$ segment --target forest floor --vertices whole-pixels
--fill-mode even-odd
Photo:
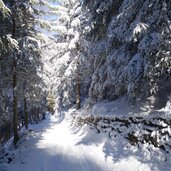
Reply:
[[[10,141],[6,144],[8,150],[4,157],[0,161],[0,171],[157,171],[170,170],[170,162],[165,161],[165,157],[162,152],[162,154],[157,160],[155,155],[153,158],[154,153],[151,153],[147,150],[141,151],[137,148],[129,144],[124,138],[120,137],[116,139],[116,141],[109,139],[105,133],[98,134],[94,131],[89,129],[86,125],[82,127],[77,127],[70,123],[70,119],[65,118],[60,116],[54,116],[48,115],[44,121],[38,124],[31,125],[29,130],[25,131],[21,134],[21,138],[16,148],[16,149],[10,147]]]

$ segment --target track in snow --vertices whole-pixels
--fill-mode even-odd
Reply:
[[[92,136],[85,139],[85,135],[82,130],[78,130],[78,128],[72,127],[66,120],[58,119],[52,116],[42,123],[34,126],[34,131],[31,131],[19,146],[18,150],[16,153],[16,157],[14,161],[8,166],[8,171],[114,171],[114,168],[112,168],[112,163],[113,163],[112,159],[106,159],[102,149],[104,144],[103,138],[99,136],[98,140],[90,142],[93,138]]]

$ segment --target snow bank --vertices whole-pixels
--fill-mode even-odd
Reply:
[[[136,106],[130,105],[128,104],[127,99],[126,97],[123,97],[111,102],[101,102],[93,104],[89,105],[91,104],[86,105],[81,109],[75,112],[77,115],[82,116],[92,115],[99,116],[107,116],[120,117],[118,116],[122,117],[127,116],[125,117],[133,116],[131,117],[138,116],[147,116],[145,117],[151,116],[149,117],[157,116],[161,116],[169,118],[171,118],[171,101],[168,101],[168,102],[165,107],[159,110],[155,110],[152,105],[152,99],[151,102],[147,101],[142,103],[140,102],[135,105]]]

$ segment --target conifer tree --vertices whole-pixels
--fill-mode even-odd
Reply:
[[[25,115],[25,124],[28,128],[28,111],[30,106],[28,106],[29,102],[34,94],[36,94],[40,102],[42,99],[42,95],[41,90],[44,85],[41,78],[40,74],[42,66],[40,58],[40,50],[39,41],[34,38],[36,34],[35,25],[35,21],[32,9],[32,3],[29,1],[23,2],[19,0],[8,1],[9,10],[5,9],[4,3],[0,3],[2,8],[10,12],[1,14],[10,14],[7,19],[0,15],[1,24],[2,26],[0,29],[2,29],[1,35],[0,44],[2,48],[0,56],[0,73],[2,80],[0,84],[0,91],[2,94],[0,101],[2,101],[0,108],[3,110],[1,118],[8,114],[10,119],[11,110],[13,107],[13,122],[14,142],[15,146],[19,138],[18,135],[18,110],[19,105],[24,104],[23,108]],[[5,102],[6,103],[4,98],[2,98],[7,96],[9,102],[13,104],[8,103],[6,108]]]

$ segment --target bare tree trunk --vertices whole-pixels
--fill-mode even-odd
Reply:
[[[1,131],[2,127],[1,125],[0,127],[0,147],[1,149],[2,141],[2,129]]]
[[[26,97],[24,97],[24,115],[25,113],[24,122],[25,128],[28,129],[28,115],[27,106]]]
[[[32,125],[33,122],[33,119],[32,110],[29,110],[29,121]]]
[[[80,82],[77,82],[76,87],[76,93],[77,91],[76,99],[77,109],[80,109],[81,105],[79,104],[81,104],[80,95]]]
[[[80,97],[81,90],[80,79],[80,70],[79,61],[77,64],[77,73],[75,74],[77,74],[76,78],[77,76],[76,81],[77,81],[76,86],[76,99],[77,109],[80,109],[81,107],[81,97],[80,99],[81,95]]]
[[[19,139],[17,127],[18,125],[18,102],[16,90],[17,83],[17,79],[16,66],[16,62],[14,58],[13,61],[13,125],[14,141],[14,145],[16,145]]]
[[[18,105],[17,92],[16,87],[17,89],[17,73],[16,69],[17,69],[16,57],[15,55],[17,54],[14,54],[13,59],[13,125],[14,141],[14,146],[16,145],[19,139],[18,130],[17,131],[18,121]],[[12,38],[15,38],[16,28],[15,16],[12,16]],[[13,6],[15,5],[15,1],[13,0],[12,0],[12,4]]]
[[[36,106],[35,110],[36,122],[37,125],[38,123],[38,108]]]

